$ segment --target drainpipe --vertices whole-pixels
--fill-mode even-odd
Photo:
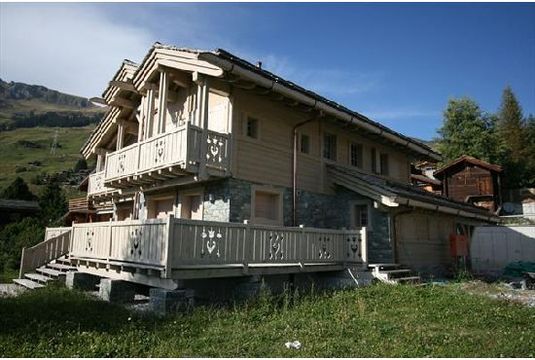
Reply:
[[[318,119],[323,116],[323,112],[319,112],[319,113],[308,119],[295,125],[292,130],[293,136],[293,146],[292,177],[292,225],[297,227],[297,168],[298,146],[298,129],[302,126]]]

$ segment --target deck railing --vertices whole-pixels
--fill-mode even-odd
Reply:
[[[45,235],[46,240],[32,247],[22,249],[21,263],[19,273],[19,278],[22,278],[25,273],[41,266],[68,253],[70,246],[71,233],[69,228],[57,228],[53,229],[51,228],[46,231]],[[64,229],[68,229],[65,232]]]
[[[205,163],[207,167],[225,171],[228,167],[229,149],[229,135],[208,130],[204,139],[202,129],[188,123],[187,124],[171,132],[161,134],[143,141],[135,143],[120,150],[107,154],[104,179],[106,183],[137,175],[175,167],[188,171],[198,171],[198,164]],[[201,158],[205,152],[206,159],[202,163]],[[204,146],[205,151],[201,151]]]
[[[250,268],[268,267],[348,264],[359,264],[366,263],[366,229],[356,230],[336,230],[309,228],[285,227],[175,219],[171,217],[167,220],[127,221],[99,223],[73,224],[72,232],[71,258],[96,260],[101,263],[118,264],[125,264],[132,267],[145,267],[149,266],[162,270],[165,278],[173,278],[173,270],[240,267],[246,271]]]
[[[90,196],[104,193],[114,191],[115,189],[107,187],[104,184],[105,175],[105,171],[99,171],[89,175],[88,184],[88,188],[87,192]]]

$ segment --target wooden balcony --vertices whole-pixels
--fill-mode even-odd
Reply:
[[[308,228],[282,227],[176,219],[170,218],[166,220],[130,221],[73,224],[72,229],[70,259],[85,271],[104,276],[120,278],[158,286],[166,286],[154,282],[198,278],[206,278],[268,274],[328,271],[343,269],[348,266],[364,265],[367,259],[366,230],[335,230]]]
[[[120,150],[107,154],[104,178],[104,185],[115,188],[126,188],[134,186],[152,184],[186,175],[205,174],[209,176],[225,176],[229,167],[229,135],[208,130],[204,131],[200,128],[187,123],[186,125],[172,132],[162,134],[126,147]]]
[[[84,197],[82,198],[78,198],[70,199],[69,202],[69,212],[86,213],[94,213],[95,209],[92,204],[87,198],[88,197]]]
[[[104,183],[105,171],[99,171],[101,172],[96,172],[90,175],[88,179],[88,187],[87,191],[88,197],[93,197],[104,196],[108,195],[117,190],[113,188],[105,186]]]

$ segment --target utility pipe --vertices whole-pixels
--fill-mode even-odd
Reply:
[[[304,125],[316,120],[323,116],[322,112],[318,113],[310,118],[295,125],[292,130],[293,136],[293,146],[292,177],[292,222],[293,226],[297,226],[297,168],[298,146],[298,129]]]

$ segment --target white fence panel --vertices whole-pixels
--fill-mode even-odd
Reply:
[[[497,275],[501,274],[504,268],[510,263],[519,261],[530,262],[535,262],[535,226],[484,226],[475,228],[471,243],[471,258],[473,271],[476,273]]]

